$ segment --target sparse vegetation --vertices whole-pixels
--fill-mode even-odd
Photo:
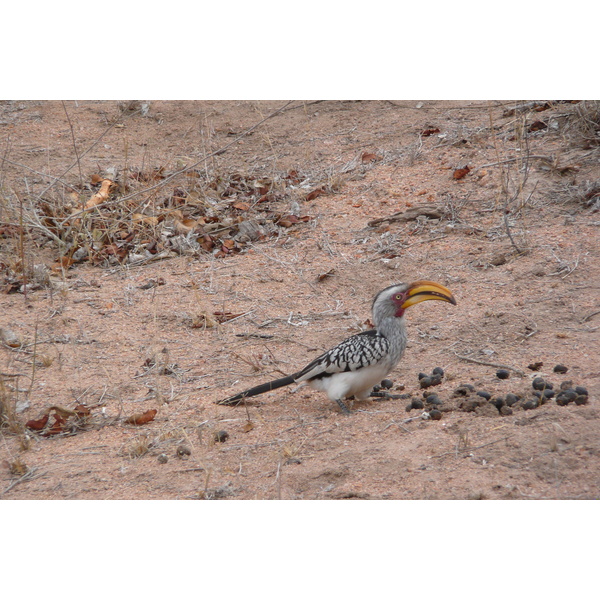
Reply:
[[[0,457],[3,497],[193,498],[416,498],[593,497],[597,475],[597,355],[599,252],[597,237],[599,197],[597,103],[538,102],[495,103],[336,102],[146,103],[0,103],[10,129],[0,129],[0,355]],[[457,311],[441,317],[434,307],[408,317],[410,347],[392,379],[397,392],[387,400],[354,403],[355,414],[345,421],[321,396],[296,388],[270,394],[234,410],[212,402],[263,377],[287,375],[336,341],[372,326],[367,319],[372,292],[398,280],[440,279],[457,295]],[[543,377],[558,362],[568,367],[568,374],[555,372],[557,386],[568,376],[590,391],[584,402],[549,400],[529,406],[529,364]],[[423,396],[415,375],[440,364],[447,375],[436,389],[436,407]],[[491,398],[472,393],[461,408],[451,390],[469,381]],[[556,461],[551,473],[544,461],[545,452]]]

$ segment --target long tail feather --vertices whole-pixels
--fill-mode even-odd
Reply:
[[[292,384],[295,380],[295,375],[292,375],[259,385],[233,396],[216,402],[216,404],[223,405],[239,405],[245,398],[257,395]]]

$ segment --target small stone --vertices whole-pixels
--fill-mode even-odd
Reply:
[[[424,404],[421,400],[417,399],[413,399],[410,406],[411,406],[412,409],[422,409],[424,408]]]
[[[527,401],[523,404],[524,411],[525,410],[529,410],[537,408],[539,406],[539,402],[538,399],[531,399]]]
[[[573,387],[573,381],[567,380],[569,381],[564,381],[560,384],[560,388],[561,390],[565,390],[569,389]]]
[[[430,418],[433,420],[441,420],[442,416],[442,412],[436,409],[434,409],[429,411]]]
[[[419,381],[428,376],[424,373],[420,372],[418,375],[418,379]]]
[[[478,391],[477,394],[478,395],[487,400],[490,400],[492,396],[489,392],[485,391]]]
[[[439,367],[435,367],[432,372],[433,375],[439,375],[442,377],[444,376],[444,372],[443,368]]]
[[[586,395],[577,395],[577,396],[574,401],[576,405],[584,405],[588,403],[588,396]]]
[[[587,396],[588,396],[588,390],[584,387],[580,386],[576,386],[574,389],[574,390],[578,395]]]
[[[498,369],[496,373],[497,378],[502,379],[508,379],[510,376],[510,374],[508,370],[504,369]]]
[[[168,462],[168,457],[165,453],[161,453],[163,454],[158,455],[157,459],[160,464],[164,464]]]
[[[518,396],[512,393],[508,393],[505,398],[505,402],[508,407],[510,407],[514,405],[514,404],[518,402],[519,398]]]
[[[224,431],[219,431],[215,433],[213,437],[214,441],[220,443],[224,443],[229,437],[229,436],[228,432]]]
[[[544,399],[548,400],[554,397],[555,393],[553,389],[550,389],[548,388],[543,391],[542,396]]]
[[[564,374],[568,372],[568,367],[565,367],[567,366],[561,364],[557,364],[554,368],[553,370],[555,373]]]
[[[391,389],[393,386],[394,385],[392,380],[388,379],[385,379],[381,381],[381,387],[384,389]]]
[[[540,377],[538,377],[533,380],[532,385],[533,389],[536,390],[541,390],[545,389],[546,385],[546,383],[544,379]]]
[[[186,458],[191,455],[191,449],[187,446],[182,444],[178,447],[176,451],[176,455],[181,458]]]
[[[513,412],[512,408],[509,407],[504,405],[499,410],[501,415],[504,416],[509,416],[513,414]]]

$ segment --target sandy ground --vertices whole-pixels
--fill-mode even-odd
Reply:
[[[514,112],[515,102],[164,102],[5,102],[0,103],[0,210],[2,424],[0,451],[0,496],[9,499],[596,499],[600,481],[600,342],[599,151],[582,127],[581,103],[539,104]],[[373,294],[390,284],[421,279],[436,280],[453,290],[458,306],[428,301],[407,311],[410,342],[402,362],[391,375],[393,399],[355,402],[348,418],[322,394],[305,388],[283,388],[236,407],[217,406],[214,401],[296,370],[343,338],[368,327]],[[443,367],[438,419],[432,418],[431,405],[406,410],[413,400],[424,399],[417,375]],[[586,387],[578,403],[536,402],[531,382],[538,376],[558,388]],[[98,193],[103,178],[113,181],[109,203],[67,220]],[[50,415],[41,430],[25,426]],[[505,406],[508,393],[521,395],[513,406]],[[474,387],[463,395],[455,390],[465,383]],[[496,405],[475,392],[489,392]],[[506,366],[508,379],[495,375]]]

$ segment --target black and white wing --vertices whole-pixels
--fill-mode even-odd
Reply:
[[[296,382],[303,382],[330,376],[339,373],[355,371],[376,365],[387,359],[389,352],[389,340],[375,330],[368,330],[352,336],[346,339],[330,350],[316,358],[303,369],[293,376]]]

